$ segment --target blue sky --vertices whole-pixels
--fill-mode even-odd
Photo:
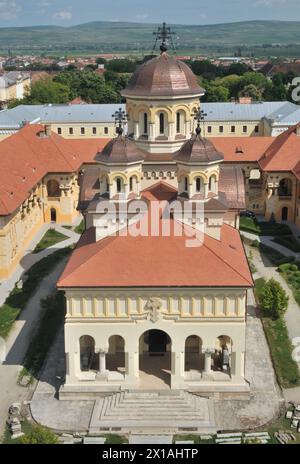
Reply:
[[[164,20],[169,23],[194,24],[212,24],[216,23],[257,19],[300,20],[300,0],[111,0],[0,0],[0,27],[11,26],[38,25],[52,24],[67,26],[97,20],[114,21],[159,22]]]

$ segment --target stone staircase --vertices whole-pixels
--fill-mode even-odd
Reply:
[[[212,400],[200,397],[185,391],[167,391],[122,391],[106,397],[96,400],[89,428],[89,432],[110,431],[135,432],[135,433],[150,432],[154,432],[175,433],[181,431],[191,431],[212,432],[216,430],[214,422],[213,404]]]

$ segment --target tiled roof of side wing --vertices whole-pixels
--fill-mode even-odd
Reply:
[[[72,123],[89,122],[93,123],[102,122],[113,122],[112,114],[119,108],[125,109],[125,104],[92,104],[66,105],[21,105],[12,109],[0,111],[0,127],[13,127],[20,126],[23,121],[31,122],[67,122]],[[244,120],[254,121],[259,120],[264,117],[278,121],[289,122],[298,122],[300,119],[300,111],[298,106],[289,102],[263,102],[259,103],[246,104],[232,103],[202,103],[202,108],[207,114],[206,121],[233,121]]]
[[[81,104],[79,105],[21,105],[14,108],[0,111],[0,127],[17,127],[21,126],[23,121],[31,123],[42,122],[75,122],[114,122],[112,115],[118,108],[126,109],[124,104]]]
[[[208,121],[232,121],[245,120],[252,121],[259,120],[265,117],[269,119],[276,119],[283,114],[286,116],[295,112],[299,107],[293,103],[287,102],[261,102],[248,104],[234,103],[225,103],[221,102],[219,103],[202,103],[202,108],[207,115],[205,119]]]
[[[44,105],[20,105],[11,109],[7,109],[0,111],[0,127],[21,127],[23,120],[30,123],[39,122],[42,109]]]
[[[79,104],[75,105],[60,105],[44,106],[41,116],[41,120],[44,122],[60,121],[61,122],[105,122],[114,121],[112,114],[121,107],[125,111],[125,104]]]

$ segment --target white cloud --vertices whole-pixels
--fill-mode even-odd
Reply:
[[[66,10],[62,10],[62,11],[55,12],[53,15],[53,18],[62,21],[67,21],[72,19],[72,15],[71,11]]]
[[[139,20],[143,20],[147,19],[149,15],[147,14],[138,14],[134,17]]]
[[[254,4],[255,7],[262,7],[260,6],[267,7],[273,7],[278,5],[282,5],[286,3],[286,0],[256,0]]]
[[[18,14],[22,9],[23,8],[19,5],[13,0],[0,0],[0,20],[8,21],[16,18]]]

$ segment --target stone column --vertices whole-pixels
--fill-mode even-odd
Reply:
[[[182,352],[178,350],[175,350],[171,352],[171,389],[178,389],[183,388],[184,376],[184,352]]]
[[[175,127],[175,123],[171,122],[169,122],[168,125],[168,140],[174,141],[173,140],[175,139],[174,132]]]
[[[208,183],[205,183],[204,186],[204,197],[207,198],[208,196]]]
[[[138,381],[139,373],[139,368],[138,370],[139,362],[139,353],[135,351],[130,351],[125,353],[125,372],[126,386],[132,387],[136,387]]]
[[[106,352],[101,350],[99,352],[99,373],[101,374],[105,374],[106,370]]]
[[[148,140],[150,141],[154,141],[155,139],[155,123],[151,123],[150,121],[149,126],[149,135]]]
[[[134,139],[138,139],[139,137],[139,122],[134,122]]]
[[[203,379],[206,380],[210,380],[213,378],[212,373],[211,367],[212,357],[214,350],[208,348],[204,350],[205,360],[203,376]]]

